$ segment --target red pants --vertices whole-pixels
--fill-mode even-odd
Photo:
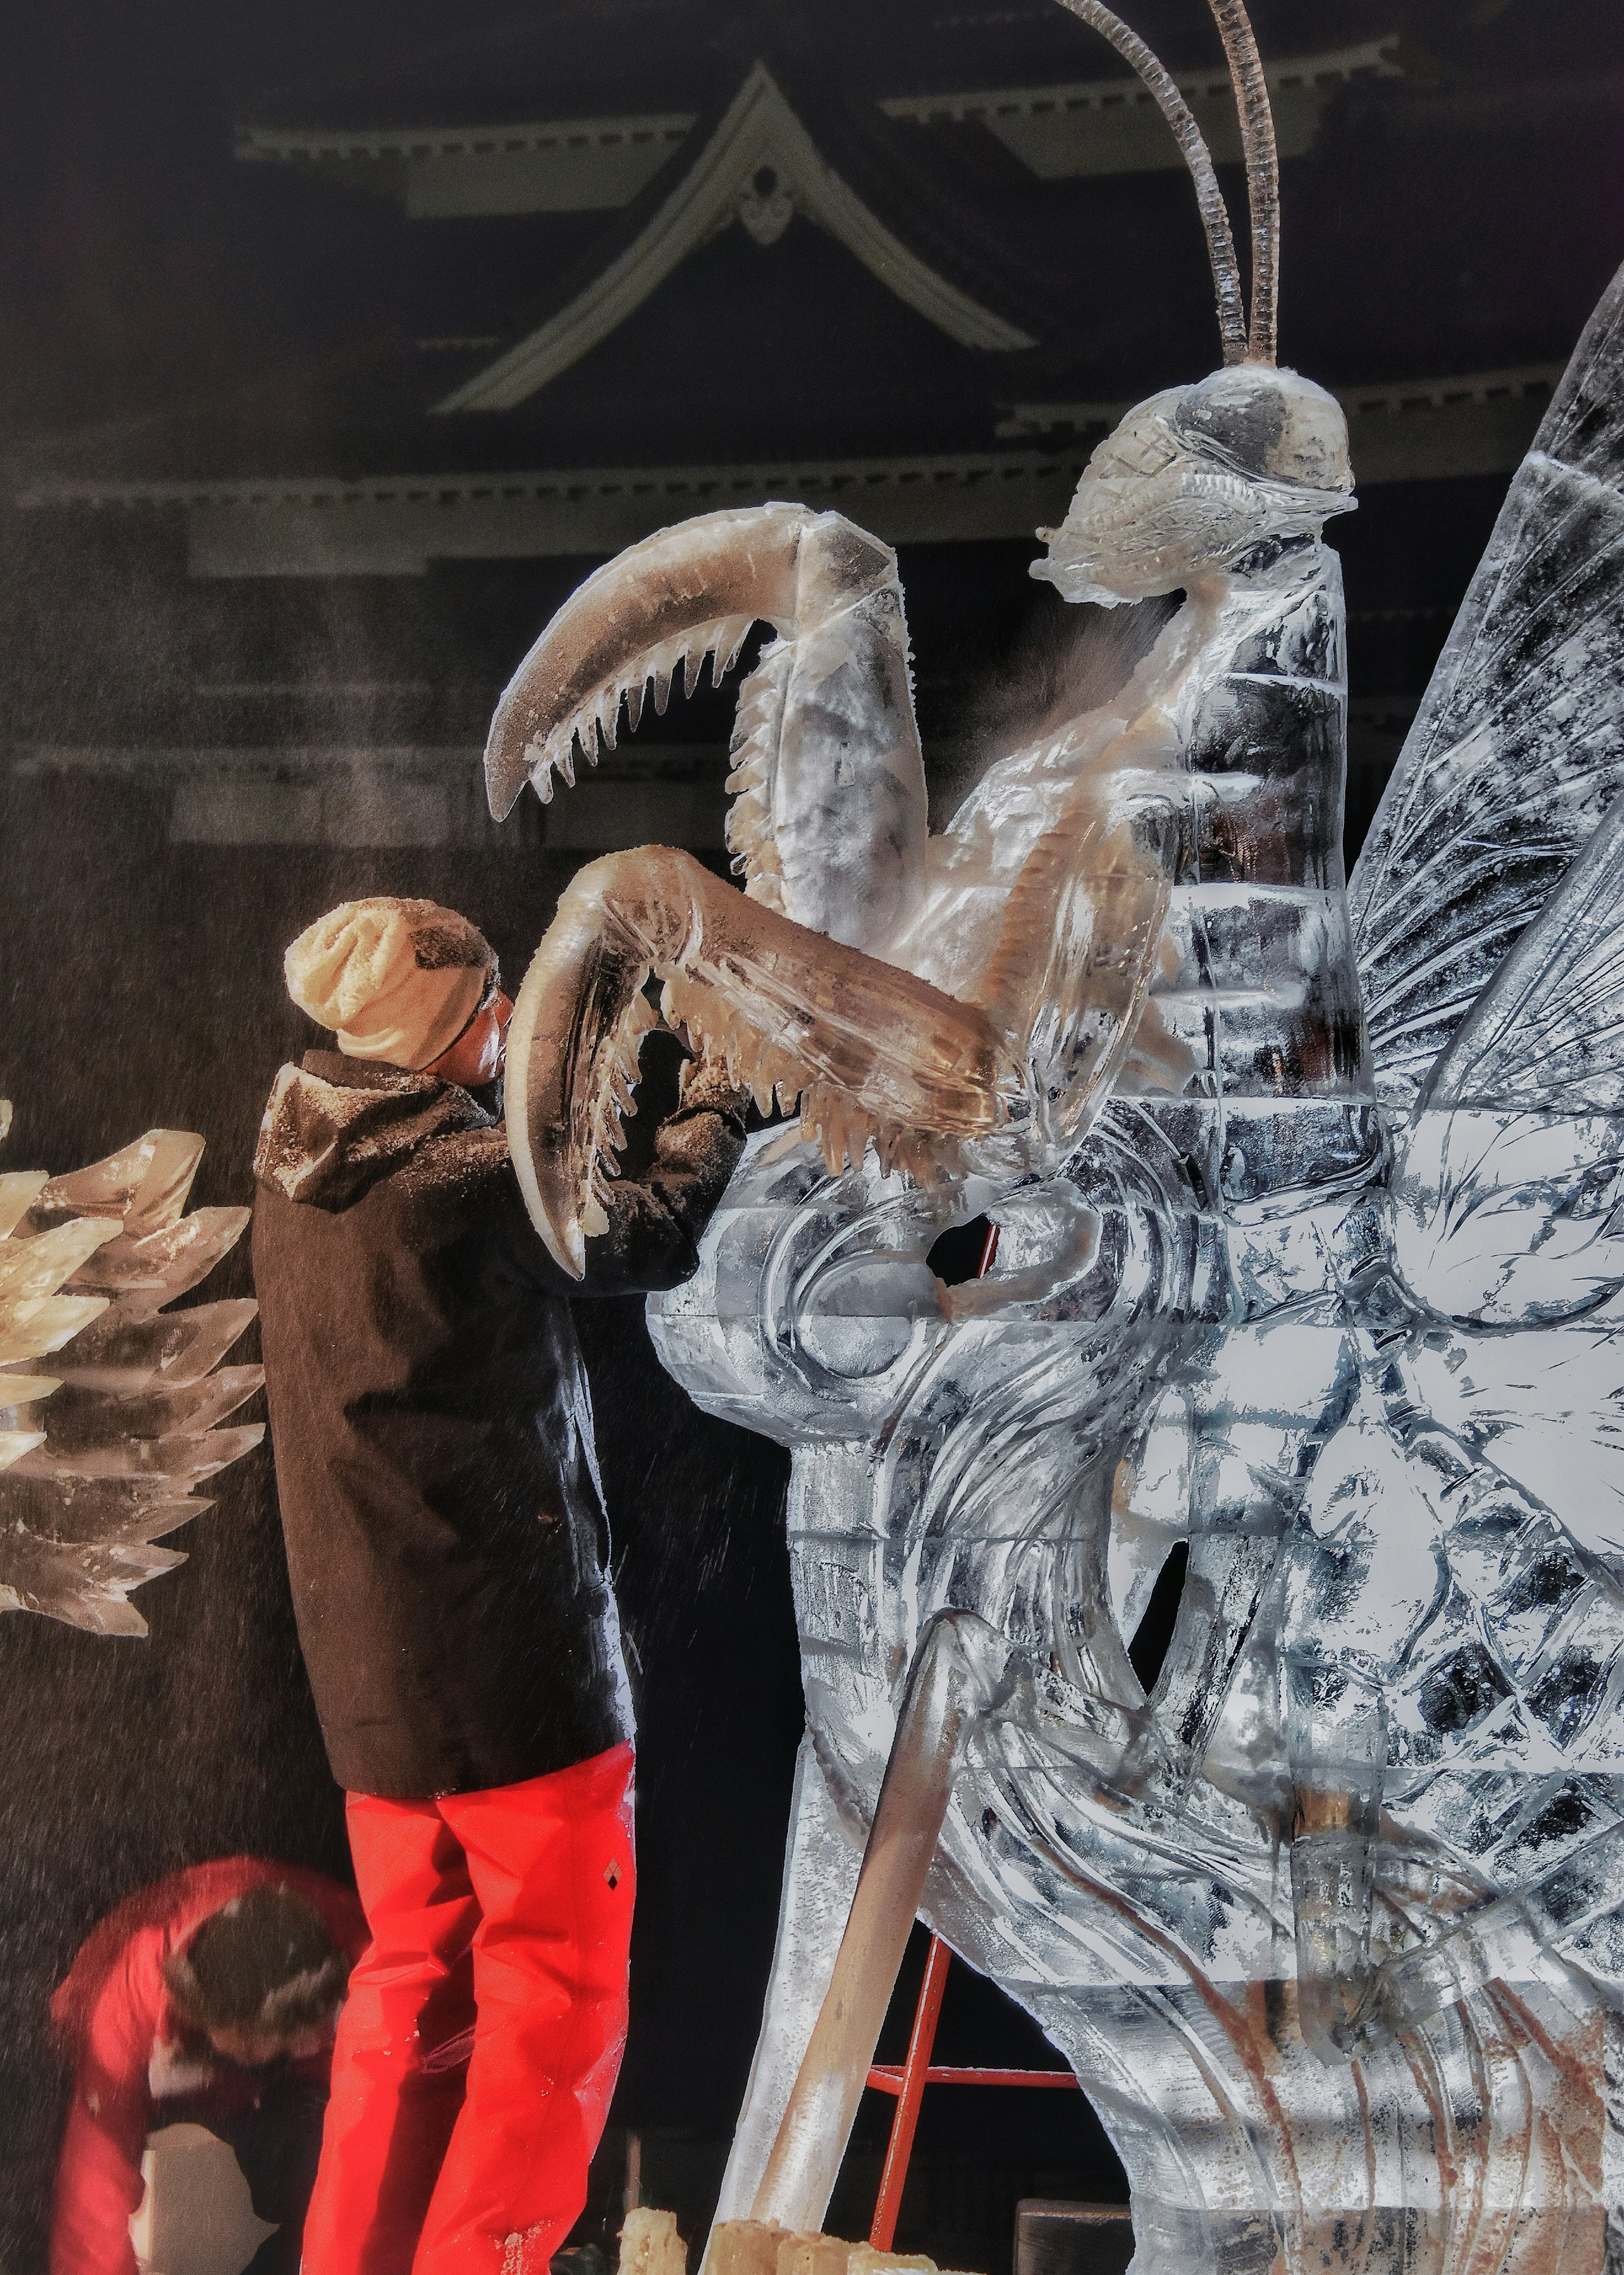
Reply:
[[[374,1940],[354,1969],[338,2029],[319,2173],[303,2235],[306,2275],[541,2275],[585,2205],[587,2165],[603,2129],[626,2038],[629,1937],[633,1908],[632,1747],[627,1742],[578,1765],[511,1787],[419,1802],[348,1795],[347,1821],[360,1897]]]

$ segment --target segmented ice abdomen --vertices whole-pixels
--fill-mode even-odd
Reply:
[[[1264,548],[1231,573],[1204,661],[1190,673],[1179,721],[1189,781],[1154,1012],[1194,1062],[1183,1093],[1242,1100],[1368,1098],[1370,1079],[1346,901],[1341,839],[1346,762],[1346,655],[1340,564],[1334,553],[1313,538]]]

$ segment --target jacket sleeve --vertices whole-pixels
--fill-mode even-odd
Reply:
[[[147,2071],[154,2028],[137,1990],[132,1953],[110,1975],[87,2019],[78,2052],[72,2103],[58,2161],[49,2244],[49,2275],[136,2275],[137,2263],[129,2233],[129,2220],[142,2201],[140,2165],[150,2112]]]
[[[669,1289],[689,1278],[698,1266],[698,1243],[736,1168],[744,1144],[748,1092],[736,1088],[721,1068],[693,1065],[676,1109],[660,1122],[647,1165],[602,1187],[610,1228],[587,1243],[584,1281],[569,1291],[576,1296],[606,1296]]]

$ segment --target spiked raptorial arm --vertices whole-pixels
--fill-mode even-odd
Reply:
[[[754,620],[764,619],[786,631],[794,624],[797,540],[804,510],[781,506],[745,513],[717,512],[663,531],[608,563],[578,587],[546,628],[516,671],[495,713],[486,750],[486,779],[492,815],[503,819],[529,778],[544,803],[550,802],[554,772],[573,787],[575,744],[594,763],[600,737],[613,749],[623,702],[630,729],[637,729],[648,692],[662,714],[678,668],[690,694],[709,654],[717,683],[730,669]]]
[[[614,746],[622,704],[635,729],[648,689],[662,712],[679,666],[691,694],[708,654],[718,684],[756,621],[769,622],[780,634],[744,686],[734,741],[729,843],[751,897],[835,940],[881,954],[915,909],[922,887],[926,819],[923,767],[912,707],[903,598],[891,551],[838,515],[779,504],[704,516],[648,538],[597,571],[561,609],[518,669],[494,717],[485,760],[491,811],[503,816],[528,778],[548,801],[555,771],[572,784],[576,743],[594,761],[600,737]]]
[[[819,935],[738,894],[685,853],[646,847],[601,859],[578,873],[533,959],[518,998],[508,1040],[508,1127],[521,1186],[536,1227],[563,1269],[581,1276],[585,1237],[606,1228],[593,1181],[613,1172],[622,1115],[630,1109],[641,1037],[657,1020],[642,991],[651,974],[666,983],[666,1016],[767,1105],[775,1089],[785,1104],[799,1093],[807,1135],[819,1130],[832,1167],[875,1136],[886,1155],[923,1169],[932,1138],[980,1137],[1006,1121],[1017,1085],[1007,1052],[984,1015],[898,968]]]

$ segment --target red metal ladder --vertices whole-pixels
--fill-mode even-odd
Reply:
[[[925,2085],[948,2084],[1078,2090],[1076,2078],[1068,2070],[1048,2071],[933,2067],[931,2058],[952,1952],[940,1937],[933,1935],[904,2064],[872,2066],[865,2080],[869,2086],[897,2098],[869,2241],[873,2249],[888,2252],[891,2249]]]

